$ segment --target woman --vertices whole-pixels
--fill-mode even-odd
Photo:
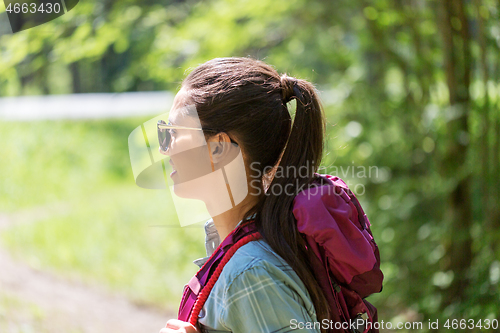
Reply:
[[[312,269],[305,244],[297,228],[297,222],[292,212],[295,195],[302,189],[307,188],[318,176],[315,172],[320,164],[323,151],[324,119],[316,91],[311,83],[284,75],[280,76],[276,70],[263,62],[247,58],[222,58],[209,61],[196,68],[188,75],[176,97],[171,115],[171,123],[180,118],[178,110],[188,105],[194,105],[209,148],[209,157],[211,162],[226,151],[238,146],[241,150],[245,166],[248,193],[244,199],[230,209],[213,217],[213,223],[221,240],[226,240],[238,233],[248,234],[257,229],[262,239],[253,238],[243,246],[239,247],[224,267],[195,319],[196,327],[184,320],[170,320],[160,333],[210,331],[225,332],[287,332],[294,328],[304,327],[297,331],[320,332],[320,327],[306,328],[298,323],[314,323],[330,317],[328,302]],[[174,154],[183,140],[170,139],[164,152],[175,161]],[[296,112],[293,122],[286,103],[296,99]],[[217,143],[227,143],[224,147]],[[190,307],[187,312],[193,314]]]

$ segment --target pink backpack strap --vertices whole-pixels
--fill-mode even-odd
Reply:
[[[177,319],[188,322],[193,316],[193,310],[201,294],[207,293],[207,298],[213,285],[209,290],[205,290],[210,280],[214,275],[215,271],[220,267],[222,262],[227,262],[237,249],[245,244],[239,242],[244,239],[248,239],[248,242],[255,239],[246,238],[255,234],[256,239],[260,237],[255,228],[254,224],[250,221],[241,225],[231,232],[217,248],[212,255],[191,280],[185,285],[182,299],[180,305]],[[201,306],[200,311],[203,306],[206,298]],[[222,271],[223,266],[219,269]],[[216,278],[213,283],[215,284]]]
[[[215,271],[210,278],[206,286],[203,288],[194,305],[189,321],[195,327],[198,321],[198,316],[206,301],[210,293],[221,274],[224,267],[238,249],[244,245],[252,241],[259,239],[262,236],[257,232],[250,234],[245,236],[241,239],[228,250],[217,267]]]

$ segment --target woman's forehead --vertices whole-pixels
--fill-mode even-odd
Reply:
[[[173,108],[180,107],[180,106],[190,104],[189,101],[189,95],[186,89],[182,88],[181,88],[176,95],[173,102]]]
[[[185,126],[184,121],[185,123],[185,112],[182,111],[183,107],[182,106],[175,108],[174,106],[169,113],[168,122],[173,125],[178,125]]]
[[[201,128],[201,124],[195,107],[194,105],[188,105],[178,104],[173,107],[169,113],[168,120],[170,124],[175,125],[181,126]]]

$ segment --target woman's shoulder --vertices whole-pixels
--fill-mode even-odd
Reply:
[[[269,245],[264,240],[260,239],[258,240],[249,242],[238,249],[226,265],[225,270],[234,274],[240,274],[252,268],[262,268],[270,270],[278,270],[289,271],[291,268],[286,261],[273,251]]]
[[[305,318],[301,321],[316,321],[316,315],[306,287],[288,263],[272,250],[263,239],[250,242],[239,248],[225,266],[204,306],[204,317],[199,319],[201,324],[209,331],[231,331],[235,332],[252,331],[281,331],[290,329],[290,319]],[[248,325],[255,325],[249,330]]]
[[[244,287],[245,281],[249,280],[262,281],[268,281],[268,283],[292,289],[297,293],[306,295],[307,291],[301,280],[289,264],[275,252],[271,248],[264,240],[260,240],[249,242],[237,250],[224,268],[218,280],[222,279],[221,284],[225,286],[225,293],[231,293],[231,289],[237,289]]]

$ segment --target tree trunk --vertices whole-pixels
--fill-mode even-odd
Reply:
[[[500,206],[498,202],[500,198],[500,100],[497,100],[496,107],[492,109],[495,111],[492,118],[494,133],[492,161],[492,183],[489,185],[492,186],[492,197],[495,198],[492,205],[493,212],[491,222],[491,230],[497,233],[500,228]],[[497,59],[495,74],[497,83],[500,79],[500,58]],[[498,242],[493,242],[493,247],[498,251],[500,251],[500,246]]]
[[[446,212],[446,222],[449,230],[445,245],[446,253],[441,265],[444,271],[452,270],[454,277],[448,288],[444,290],[442,307],[444,308],[453,303],[462,301],[465,297],[465,291],[468,284],[467,273],[472,263],[472,240],[470,234],[470,228],[472,224],[471,179],[471,174],[466,165],[468,150],[468,125],[470,98],[469,92],[471,69],[469,39],[469,29],[464,7],[464,0],[442,0],[440,4],[440,13],[438,19],[443,41],[443,48],[451,114],[447,127],[446,153],[442,162],[442,168],[445,177],[449,179],[453,185],[449,198],[448,206]]]
[[[490,170],[490,147],[489,143],[490,133],[490,120],[489,114],[490,108],[488,86],[489,77],[487,60],[486,56],[487,52],[486,41],[486,33],[483,20],[480,14],[480,8],[481,4],[479,0],[474,0],[475,9],[476,9],[478,29],[477,36],[480,49],[480,66],[485,92],[483,103],[482,103],[480,112],[481,116],[481,122],[480,145],[477,150],[480,152],[481,172],[479,176],[479,181],[481,185],[482,203],[482,208],[485,226],[491,227],[491,220],[493,211],[491,205],[490,185],[492,180]]]

